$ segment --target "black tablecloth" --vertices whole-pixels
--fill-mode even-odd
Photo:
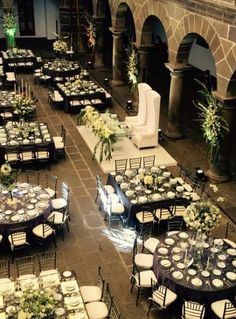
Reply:
[[[1,204],[1,215],[5,211],[10,210],[13,212],[12,215],[9,215],[8,219],[4,219],[0,221],[0,232],[6,240],[10,229],[20,228],[26,226],[28,231],[32,230],[35,226],[39,224],[48,217],[51,211],[51,201],[49,198],[49,204],[46,208],[42,209],[38,216],[32,217],[29,218],[28,216],[24,214],[22,220],[20,221],[15,221],[17,222],[12,221],[11,217],[16,214],[17,211],[21,209],[27,210],[27,207],[30,203],[30,197],[28,200],[25,195],[19,193],[15,193],[17,194],[13,195],[13,201],[15,197],[18,201],[16,204],[12,205],[7,204],[7,199],[10,199],[9,194],[8,195],[4,195],[0,194]],[[36,194],[36,198],[39,199],[39,195],[46,192],[43,190]],[[4,206],[4,210],[3,209],[3,204]]]
[[[171,257],[172,252],[172,247],[166,245],[163,240],[157,247],[154,257],[153,269],[158,279],[158,282],[162,282],[178,295],[179,305],[179,309],[183,301],[183,299],[197,302],[206,305],[206,312],[205,317],[206,319],[215,318],[211,312],[211,308],[210,306],[212,302],[222,299],[234,300],[236,292],[236,281],[225,280],[222,288],[216,288],[210,281],[214,279],[221,279],[221,276],[216,276],[209,270],[211,275],[207,278],[203,277],[197,267],[192,265],[182,270],[184,277],[180,280],[174,279],[171,273],[175,270],[179,270],[176,266],[178,262],[174,261]],[[191,280],[195,277],[188,274],[188,268],[194,268],[197,272],[196,276],[202,280],[203,285],[199,288],[192,285]],[[228,271],[235,272],[236,268],[232,266],[232,261],[236,258],[232,256],[228,256],[225,262],[227,267],[221,271],[225,273]],[[169,269],[164,267],[159,262],[163,259],[167,259],[171,261],[171,265]],[[202,251],[206,258],[202,257],[204,261],[203,264],[204,270],[207,264],[206,259],[210,252],[209,248]],[[167,247],[169,250],[167,255],[162,255],[157,251],[161,247]],[[217,255],[216,253],[212,263],[216,269],[217,262]],[[177,244],[180,240],[179,235],[169,236],[174,238]],[[225,244],[221,250],[221,253],[230,247]]]
[[[66,77],[70,77],[76,75],[80,73],[80,67],[74,69],[68,70],[67,70],[59,69],[61,70],[51,69],[47,67],[43,67],[43,74],[51,76],[53,78],[57,77],[61,77],[65,78]]]
[[[64,111],[66,112],[70,112],[77,107],[73,107],[73,109],[70,105],[70,101],[77,100],[83,100],[100,99],[105,107],[106,105],[106,97],[105,92],[95,92],[90,94],[90,93],[81,94],[73,95],[66,95],[63,90],[62,91],[60,87],[58,87],[58,89],[60,93],[63,97],[65,102],[64,105]]]
[[[183,205],[187,206],[189,202],[188,200],[183,198],[173,199],[165,199],[157,201],[147,202],[142,204],[138,203],[139,204],[133,204],[131,203],[129,198],[123,192],[113,176],[109,174],[108,177],[107,184],[112,185],[120,199],[125,208],[125,212],[127,216],[127,226],[131,227],[135,226],[136,222],[135,216],[137,212],[139,212],[145,210],[152,211],[158,208],[170,206],[174,204]]]

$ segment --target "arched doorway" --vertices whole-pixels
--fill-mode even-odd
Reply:
[[[140,51],[139,49],[140,61],[140,81],[148,83],[149,85],[161,95],[162,113],[164,109],[166,114],[167,112],[170,80],[169,71],[166,69],[165,64],[168,60],[168,51],[167,38],[165,30],[161,21],[155,15],[151,15],[146,18],[142,29]]]
[[[128,5],[125,3],[121,3],[118,8],[115,21],[114,29],[118,31],[121,31],[122,33],[119,39],[116,47],[118,48],[117,52],[113,52],[113,60],[114,58],[114,54],[117,55],[118,66],[120,77],[123,81],[128,82],[126,73],[126,68],[127,56],[126,51],[125,49],[129,46],[131,41],[135,42],[136,38],[135,25],[132,12]],[[113,49],[114,51],[114,47],[113,45]]]
[[[195,103],[199,100],[199,92],[202,88],[198,81],[199,81],[206,85],[210,91],[216,90],[217,86],[215,61],[208,44],[203,37],[196,33],[188,33],[182,40],[179,46],[177,56],[177,64],[187,68],[189,67],[189,70],[185,72],[183,92],[182,109],[182,119],[183,133],[197,141],[202,141],[202,136],[201,127],[199,121],[199,111]]]
[[[108,0],[98,0],[97,5],[97,17],[102,19],[101,23],[103,24],[101,32],[102,32],[101,36],[103,37],[102,51],[103,61],[104,65],[108,68],[111,68],[112,64],[112,39],[112,35],[109,28],[111,27],[111,13],[109,4]],[[97,36],[100,37],[99,33]]]
[[[93,4],[92,0],[80,0],[78,6],[78,13],[79,33],[79,48],[81,52],[84,51],[88,51],[87,37],[86,34],[86,27],[88,23],[87,22],[85,16],[92,17],[94,13]]]

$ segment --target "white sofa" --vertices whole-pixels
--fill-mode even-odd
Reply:
[[[129,116],[125,117],[125,122],[128,127],[132,129],[132,128],[136,126],[143,125],[146,123],[147,106],[146,99],[146,91],[148,90],[152,90],[150,86],[148,84],[144,83],[139,83],[138,86],[139,103],[138,108],[138,112],[137,116]]]
[[[141,125],[133,128],[132,133],[132,140],[134,144],[139,148],[137,149],[148,147],[156,147],[158,144],[158,130],[159,126],[160,106],[160,102],[161,98],[160,96],[156,91],[152,90],[147,90],[146,95],[148,105],[147,120],[145,124],[146,125]]]

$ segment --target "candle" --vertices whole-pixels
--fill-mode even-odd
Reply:
[[[31,99],[31,88],[29,84],[28,91],[29,96]]]
[[[23,94],[23,79],[21,79],[21,88]]]
[[[18,86],[18,94],[20,97],[20,86]]]
[[[14,92],[16,96],[16,83],[14,83]]]
[[[209,264],[210,256],[208,256],[206,267],[207,270],[209,266]]]
[[[25,96],[27,97],[28,96],[27,91],[27,81],[25,84]]]
[[[188,254],[187,248],[185,252],[184,262],[186,262],[187,256],[187,252]]]

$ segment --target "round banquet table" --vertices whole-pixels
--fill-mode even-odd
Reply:
[[[27,226],[27,230],[30,230],[37,225],[50,214],[51,208],[51,202],[50,197],[46,191],[40,186],[36,186],[25,183],[17,183],[15,188],[12,190],[11,194],[5,189],[2,186],[0,189],[0,232],[5,238],[9,235],[9,230],[22,227]]]
[[[229,246],[222,239],[216,239],[205,243],[198,257],[197,265],[194,260],[196,255],[196,248],[195,250],[196,241],[191,233],[185,232],[179,232],[176,234],[168,236],[159,243],[155,251],[153,268],[159,282],[163,283],[178,295],[180,312],[183,299],[198,302],[206,306],[205,319],[213,318],[210,306],[212,302],[223,299],[235,300],[236,290],[236,250]]]

